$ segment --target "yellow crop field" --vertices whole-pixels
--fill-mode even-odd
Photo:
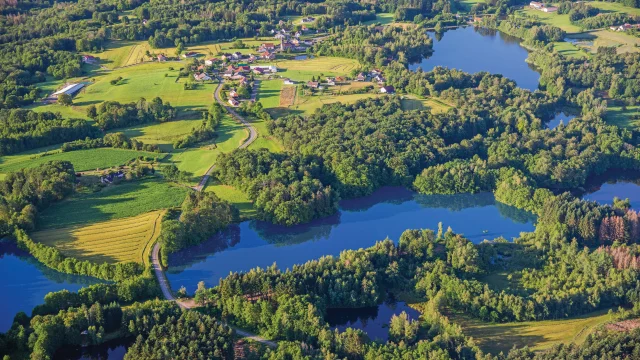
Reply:
[[[108,263],[131,262],[148,263],[149,255],[153,244],[160,234],[162,217],[165,211],[159,210],[132,217],[91,224],[35,232],[32,236],[35,241],[54,247],[61,251],[64,255],[97,263]]]

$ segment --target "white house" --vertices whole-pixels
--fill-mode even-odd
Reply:
[[[285,78],[283,82],[283,84],[288,85],[294,85],[295,83],[291,80],[287,78]]]
[[[207,81],[211,80],[211,76],[210,78],[206,73],[201,73],[199,74],[194,74],[194,77],[196,81]]]
[[[380,88],[380,91],[381,93],[392,94],[396,91],[395,90],[393,86],[384,86]]]

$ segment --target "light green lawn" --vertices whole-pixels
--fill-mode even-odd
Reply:
[[[621,107],[609,106],[606,113],[605,120],[609,123],[617,126],[636,130],[640,128],[640,106],[628,106],[625,111]],[[635,116],[638,120],[632,120],[630,116]]]
[[[626,13],[632,15],[640,16],[640,8],[634,8],[626,6],[623,4],[615,2],[592,1],[587,3],[593,7],[598,8],[607,12],[619,12]]]
[[[536,18],[543,23],[561,28],[568,33],[575,33],[583,31],[580,27],[571,24],[568,14],[549,13],[545,13],[541,11],[533,9],[527,6],[526,5],[523,9],[518,11],[518,13],[527,15],[532,16]]]
[[[382,25],[386,25],[390,24],[394,22],[394,14],[392,13],[377,13],[376,15],[376,19],[374,20],[364,22],[363,25],[367,25],[380,23]]]
[[[447,111],[452,107],[450,105],[446,104],[439,99],[431,97],[425,99],[421,99],[414,96],[408,96],[402,100],[402,106],[404,110],[420,110],[426,107],[430,108],[432,114],[443,113]]]
[[[458,2],[463,6],[464,11],[470,11],[472,7],[476,4],[481,3],[486,3],[486,1],[484,0],[462,0]]]
[[[122,103],[135,102],[142,97],[149,100],[159,96],[164,101],[170,103],[181,111],[194,110],[206,110],[214,100],[212,95],[216,84],[200,84],[196,90],[184,90],[183,84],[188,80],[182,78],[176,83],[179,68],[174,64],[174,71],[169,70],[170,65],[166,63],[149,63],[116,70],[103,75],[94,77],[96,82],[90,85],[81,93],[74,98],[74,104],[82,108],[92,104],[98,104],[105,101],[117,101]],[[111,85],[109,81],[121,77],[125,80],[123,85]]]
[[[324,95],[302,96],[298,96],[296,103],[291,109],[304,112],[307,114],[311,114],[317,109],[324,105],[339,102],[346,104],[350,104],[362,99],[381,96],[387,96],[380,94],[372,94],[366,93],[364,94],[336,95],[330,94]]]
[[[296,81],[310,81],[312,77],[325,76],[345,76],[349,75],[353,69],[357,69],[361,66],[357,60],[334,57],[320,57],[306,60],[290,60],[276,61],[272,64],[277,66],[279,70],[278,75],[289,78]]]
[[[59,228],[79,224],[83,224],[135,216],[155,210],[180,206],[184,199],[188,189],[184,187],[180,187],[157,179],[149,179],[141,181],[124,182],[118,185],[109,186],[98,192],[89,194],[78,193],[67,199],[51,206],[39,214],[38,229],[42,230],[52,228]]]
[[[257,97],[257,101],[261,102],[265,109],[279,107],[280,97],[280,92],[283,84],[282,80],[263,80],[265,81],[260,81],[258,93]]]
[[[567,42],[554,42],[554,51],[562,55],[572,58],[579,58],[583,59],[589,57],[589,53],[581,49],[575,45],[571,43]]]
[[[283,152],[283,147],[278,140],[268,134],[266,121],[262,120],[259,120],[255,118],[250,118],[248,119],[255,128],[258,133],[258,138],[247,148],[252,149],[267,149],[272,152]]]
[[[582,343],[590,332],[599,326],[611,320],[606,309],[578,317],[567,319],[530,322],[498,323],[487,323],[467,317],[461,314],[455,314],[449,317],[451,321],[460,325],[465,335],[473,337],[480,348],[485,351],[495,355],[502,351],[506,353],[514,346],[520,348],[526,346],[533,350],[540,350],[547,349],[558,343]]]
[[[571,38],[583,40],[588,44],[590,42],[591,46],[585,45],[584,47],[588,49],[593,53],[597,52],[598,47],[605,46],[613,46],[617,47],[617,53],[632,52],[636,52],[640,51],[640,38],[638,38],[623,32],[616,32],[606,29],[586,33],[567,36]]]
[[[220,198],[229,202],[236,207],[240,212],[241,220],[251,219],[256,216],[256,211],[250,199],[246,195],[246,194],[232,186],[222,184],[215,180],[210,180],[204,191],[213,192]]]
[[[38,103],[25,108],[32,110],[36,112],[47,112],[60,113],[61,116],[66,119],[74,118],[83,119],[88,119],[85,110],[76,106],[63,106],[55,103],[51,104],[46,104]]]
[[[45,152],[47,148],[41,149],[19,154],[0,157],[0,173],[14,172],[23,168],[32,168],[49,161],[58,160],[70,161],[73,164],[76,171],[94,170],[97,168],[105,168],[124,164],[126,162],[139,156],[144,156],[153,158],[165,155],[153,153],[121,149],[105,148],[72,151],[63,153],[56,150],[57,146],[48,148],[51,155],[41,156]]]
[[[180,170],[192,174],[191,185],[195,185],[215,161],[217,157],[220,153],[227,153],[232,151],[238,147],[248,137],[248,133],[245,127],[232,119],[230,116],[225,116],[222,122],[216,130],[217,138],[213,141],[204,143],[195,148],[175,150],[164,162],[175,163]]]
[[[173,142],[189,134],[193,128],[198,127],[202,124],[202,119],[193,119],[191,120],[177,120],[163,123],[139,125],[127,128],[113,130],[110,132],[123,132],[127,137],[133,138],[146,144],[157,144],[163,150],[168,152],[173,150]]]

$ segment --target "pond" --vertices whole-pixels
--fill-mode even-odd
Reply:
[[[602,205],[613,204],[613,198],[616,197],[623,199],[629,198],[631,207],[637,211],[640,210],[640,173],[636,172],[622,172],[618,171],[609,174],[605,177],[594,178],[590,180],[585,193],[582,197],[585,200],[595,201]]]
[[[57,351],[54,355],[53,360],[123,360],[128,349],[135,339],[119,339],[107,342],[101,345],[86,347],[74,347],[68,346]]]
[[[329,309],[325,318],[330,327],[337,329],[341,332],[349,328],[359,329],[365,332],[371,340],[377,340],[385,342],[388,340],[389,323],[393,315],[399,315],[404,311],[410,320],[416,320],[420,317],[420,312],[410,307],[405,302],[395,302],[391,299],[376,307],[370,307],[354,309]]]
[[[341,211],[333,216],[302,225],[287,228],[259,221],[249,221],[234,225],[200,245],[170,255],[167,276],[175,290],[184,285],[190,293],[194,291],[198,282],[203,280],[207,286],[218,285],[219,279],[233,272],[247,271],[256,267],[264,268],[276,263],[281,270],[327,255],[339,255],[342,250],[366,248],[387,237],[396,241],[405,229],[429,228],[436,230],[441,221],[445,230],[449,227],[476,243],[501,236],[509,239],[519,236],[520,232],[533,231],[535,218],[532,214],[497,202],[491,193],[448,195],[420,195],[404,188],[386,187],[367,197],[341,201]]]
[[[315,57],[312,55],[298,55],[294,57],[294,60],[303,60],[312,59]]]
[[[550,129],[555,129],[561,123],[562,123],[566,126],[569,122],[571,120],[577,116],[569,114],[568,114],[564,112],[560,112],[555,115],[554,118],[547,122],[547,128]]]
[[[47,293],[66,289],[70,291],[76,291],[83,287],[101,282],[100,280],[91,277],[71,275],[58,272],[44,266],[30,255],[16,246],[13,242],[0,240],[0,274],[4,275],[0,277],[0,326],[0,332],[6,332],[11,326],[14,317],[18,312],[22,311],[29,315],[34,307],[44,302],[44,297]]]
[[[538,88],[540,75],[533,66],[526,62],[528,51],[520,45],[520,39],[489,29],[469,26],[448,30],[440,35],[433,32],[427,32],[433,40],[433,54],[418,63],[411,64],[409,68],[415,71],[419,66],[425,71],[431,71],[434,67],[439,66],[458,69],[466,72],[473,73],[484,71],[494,74],[500,74],[516,82],[519,87],[533,91]]]

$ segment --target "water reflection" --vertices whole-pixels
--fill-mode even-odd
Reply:
[[[576,117],[575,115],[569,114],[565,112],[560,112],[555,115],[553,119],[550,120],[547,124],[547,128],[550,129],[554,129],[562,123],[562,124],[566,126],[572,119]]]
[[[636,210],[640,210],[640,172],[635,171],[613,171],[606,174],[591,178],[587,184],[583,197],[584,200],[595,201],[602,205],[613,204],[613,197],[624,199],[628,198],[632,207]]]
[[[395,302],[392,300],[388,300],[376,307],[370,307],[354,309],[328,309],[325,319],[330,326],[342,332],[349,328],[359,329],[364,331],[368,335],[370,339],[386,342],[388,339],[388,329],[391,318],[395,315],[400,315],[403,311],[406,312],[410,320],[417,320],[421,314],[418,311],[410,307],[405,302]]]
[[[517,237],[521,231],[533,231],[535,217],[528,213],[496,202],[491,193],[448,195],[419,195],[404,188],[389,187],[381,189],[370,196],[341,202],[341,210],[339,214],[304,225],[285,227],[258,221],[247,221],[231,227],[198,247],[193,247],[170,255],[167,276],[173,287],[178,288],[184,285],[190,293],[201,280],[210,286],[216,285],[221,277],[227,276],[230,272],[247,271],[256,267],[266,267],[275,263],[282,269],[327,255],[338,255],[342,250],[365,248],[387,237],[396,241],[404,230],[416,228],[437,228],[439,222],[475,242],[502,236],[509,238]]]
[[[34,306],[44,303],[44,296],[50,292],[62,290],[76,291],[83,287],[101,282],[100,280],[92,277],[72,275],[55,271],[43,265],[26,252],[18,248],[14,242],[7,240],[0,240],[0,274],[5,275],[0,277],[0,326],[0,332],[6,331],[10,328],[15,314],[21,311],[30,314]]]
[[[119,340],[110,341],[100,345],[87,347],[74,347],[68,346],[56,352],[53,358],[55,360],[123,360],[128,349],[134,341],[134,339],[117,339]]]
[[[494,30],[477,27],[463,27],[447,31],[440,35],[436,36],[435,32],[427,32],[435,40],[432,47],[434,51],[432,55],[418,63],[411,64],[409,68],[415,71],[419,66],[425,71],[429,71],[438,66],[458,69],[471,73],[486,71],[493,74],[500,74],[515,81],[519,87],[533,91],[537,89],[540,76],[533,65],[526,62],[528,51],[520,45],[520,39],[505,34]]]

